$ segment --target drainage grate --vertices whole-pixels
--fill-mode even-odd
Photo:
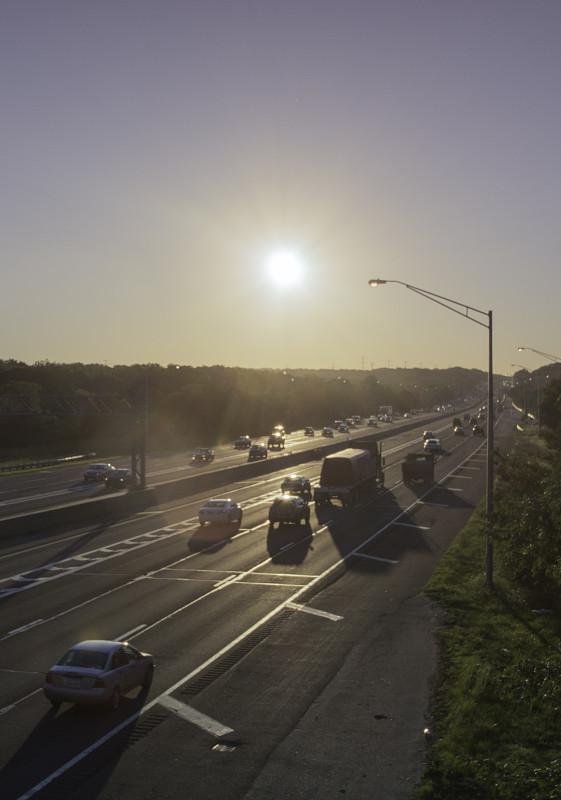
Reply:
[[[294,611],[285,609],[250,636],[241,644],[223,658],[214,666],[205,673],[183,688],[181,694],[190,697],[192,697],[199,693],[209,686],[212,682],[223,675],[238,663],[258,645],[268,637],[271,632],[285,621]]]

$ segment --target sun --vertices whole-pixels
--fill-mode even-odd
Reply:
[[[291,251],[285,250],[281,250],[275,252],[270,255],[267,261],[267,267],[270,278],[279,287],[295,285],[301,281],[302,277],[302,264],[297,254]]]

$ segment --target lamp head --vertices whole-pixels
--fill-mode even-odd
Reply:
[[[378,279],[373,279],[369,280],[369,286],[374,287],[385,284],[387,281],[383,279],[377,278]]]

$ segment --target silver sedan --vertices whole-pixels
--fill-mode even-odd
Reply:
[[[207,523],[228,523],[235,522],[241,525],[243,513],[242,508],[235,502],[229,499],[210,499],[200,508],[198,516],[200,525],[203,526]]]
[[[141,652],[126,642],[99,640],[87,640],[77,644],[65,653],[62,657],[48,672],[43,687],[43,693],[56,709],[64,702],[79,704],[108,704],[114,711],[119,706],[120,698],[139,685],[146,689],[150,687],[154,673],[155,661],[154,656]]]

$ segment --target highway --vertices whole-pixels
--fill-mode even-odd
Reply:
[[[97,497],[106,496],[108,492],[103,483],[84,482],[83,473],[88,462],[76,462],[66,466],[0,475],[0,518]],[[247,450],[235,450],[231,442],[215,448],[215,461],[209,465],[192,465],[193,450],[159,454],[148,453],[146,459],[147,485],[152,485],[184,477],[204,471],[210,471],[247,463]],[[303,431],[297,431],[287,436],[285,451],[269,451],[268,459],[278,459],[290,453],[324,445],[334,441],[342,441],[349,438],[346,434],[334,433],[334,440],[323,438],[318,430],[313,438],[305,436]],[[131,458],[124,456],[114,458],[99,455],[91,461],[109,462],[120,467],[130,467]],[[380,422],[379,428],[371,428],[364,424],[351,432],[353,437],[362,434],[384,433],[389,426]],[[411,420],[401,418],[390,425],[397,428]],[[434,415],[424,415],[426,419],[432,422]],[[266,442],[267,437],[262,437],[259,441]]]
[[[106,519],[62,531],[52,530],[19,542],[5,541],[0,550],[0,596],[3,612],[0,627],[0,767],[0,796],[5,800],[30,797],[131,798],[169,797],[220,798],[297,797],[263,788],[272,778],[275,752],[338,673],[348,654],[374,625],[389,636],[398,610],[419,592],[457,532],[465,523],[485,491],[485,439],[453,436],[450,417],[429,424],[441,438],[445,453],[436,461],[437,484],[429,489],[403,486],[399,464],[407,451],[419,448],[424,421],[412,432],[395,427],[384,444],[386,487],[354,509],[312,506],[311,524],[269,530],[266,512],[287,472],[278,454],[279,471],[226,486],[215,495],[230,496],[243,506],[243,525],[199,527],[196,514],[207,496],[190,496],[121,520]],[[41,693],[43,675],[68,647],[85,638],[126,639],[157,658],[156,679],[147,694],[139,689],[123,699],[117,712],[64,705],[55,713]],[[403,668],[412,689],[426,693],[427,676],[413,663]],[[498,445],[510,446],[512,422],[503,415],[497,426]],[[193,467],[153,460],[148,475]],[[316,484],[322,462],[312,459],[298,470]],[[248,455],[224,448],[214,463],[245,461]],[[310,441],[295,435],[290,447],[310,447]],[[329,776],[314,776],[318,787]]]

